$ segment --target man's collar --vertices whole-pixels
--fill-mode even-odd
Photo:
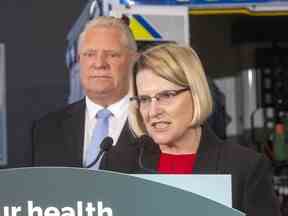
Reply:
[[[112,104],[105,108],[109,109],[116,118],[119,118],[123,113],[128,112],[129,101],[129,97],[127,95],[125,96],[115,103]],[[85,99],[87,111],[89,119],[95,118],[96,115],[98,111],[104,108],[104,107],[93,102],[90,98],[86,96]]]

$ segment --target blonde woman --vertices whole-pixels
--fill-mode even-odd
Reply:
[[[249,216],[276,216],[280,215],[279,207],[273,192],[272,182],[269,163],[263,155],[235,144],[228,144],[220,140],[216,136],[205,122],[212,110],[212,100],[207,81],[200,59],[192,48],[184,47],[174,44],[164,44],[152,48],[144,52],[140,57],[137,63],[137,68],[131,81],[131,91],[129,121],[132,130],[136,136],[149,135],[153,140],[142,147],[139,154],[139,168],[136,172],[144,172],[148,170],[153,170],[158,173],[167,174],[232,174],[232,181],[233,207],[245,212]]]

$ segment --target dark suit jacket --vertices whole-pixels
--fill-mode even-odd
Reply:
[[[33,162],[34,166],[55,166],[78,167],[82,166],[83,147],[85,118],[85,100],[81,100],[81,101],[74,103],[59,111],[48,114],[38,121],[35,122],[33,129]],[[110,149],[109,152],[105,153],[101,161],[100,168],[109,170],[129,173],[135,171],[137,164],[137,150],[135,143],[134,144],[135,139],[128,128],[128,124],[126,123],[119,137],[117,144]]]
[[[197,154],[193,174],[231,174],[232,178],[232,203],[234,208],[244,212],[249,216],[280,216],[280,209],[279,204],[273,190],[272,183],[272,174],[269,161],[262,155],[255,152],[254,151],[236,144],[228,144],[218,138],[206,124],[203,127],[201,140]],[[143,165],[138,171],[139,173],[156,172],[160,153],[159,146],[154,144],[144,146],[143,153],[140,159]]]

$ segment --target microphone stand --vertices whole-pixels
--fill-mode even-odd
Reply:
[[[100,150],[96,157],[94,161],[92,161],[88,166],[87,164],[86,168],[90,168],[94,166],[99,160],[104,153],[105,152],[107,152],[111,148],[113,143],[113,139],[109,136],[104,138],[100,145]]]

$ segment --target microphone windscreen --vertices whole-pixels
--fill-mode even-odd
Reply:
[[[100,145],[100,147],[103,151],[107,151],[112,147],[113,143],[113,139],[109,136],[105,137]]]

